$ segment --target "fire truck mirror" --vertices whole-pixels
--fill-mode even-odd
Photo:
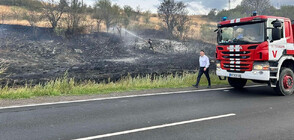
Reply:
[[[281,21],[279,21],[278,19],[272,22],[274,28],[278,28],[282,27],[282,25]]]
[[[282,25],[282,22],[279,20],[277,19],[270,24],[272,24],[274,28],[272,28],[272,41],[280,40],[281,39],[283,35],[282,34],[282,27],[281,29]]]
[[[272,31],[272,38],[273,40],[272,41],[280,40],[281,38],[281,36],[282,32],[280,28],[273,28]]]

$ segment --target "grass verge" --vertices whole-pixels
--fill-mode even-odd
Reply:
[[[48,82],[43,85],[39,85],[33,86],[25,85],[21,87],[10,87],[6,86],[0,89],[0,99],[16,99],[29,98],[43,96],[50,96],[73,95],[101,94],[117,92],[122,92],[142,90],[150,89],[167,88],[178,88],[191,87],[192,84],[195,84],[197,74],[183,74],[182,76],[176,75],[177,76],[170,75],[165,77],[161,76],[158,76],[152,79],[151,76],[148,75],[144,77],[139,76],[134,78],[128,76],[116,82],[110,82],[98,83],[91,81],[86,81],[82,83],[76,83],[74,78],[68,78],[67,73],[63,78],[59,78]],[[227,81],[220,81],[216,74],[211,74],[211,79],[212,85],[227,85]],[[202,80],[201,78],[200,86],[207,86],[207,81],[204,74]]]

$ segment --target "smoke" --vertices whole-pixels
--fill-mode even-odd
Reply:
[[[122,32],[123,31],[126,33],[124,34],[128,34],[134,37],[145,41],[145,39],[143,39],[143,38],[128,30],[124,28],[122,28]]]

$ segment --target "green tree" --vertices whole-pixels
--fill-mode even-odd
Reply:
[[[293,20],[294,20],[294,6],[292,5],[284,5],[286,6],[281,6],[279,10],[276,11],[275,15],[289,18]]]
[[[216,21],[221,21],[223,17],[228,17],[228,19],[232,19],[241,18],[248,16],[245,11],[245,10],[242,6],[238,6],[235,8],[230,10],[226,10],[224,9],[218,12],[215,18]]]
[[[208,18],[212,20],[216,20],[216,17],[217,9],[211,9],[207,16]]]
[[[242,0],[241,4],[242,8],[243,6],[247,15],[253,14],[252,13],[253,11],[257,11],[260,14],[267,14],[267,9],[270,9],[271,7],[271,5],[270,0]]]
[[[128,16],[126,17],[130,18],[134,15],[135,11],[134,10],[131,6],[126,5],[123,7],[124,13]]]
[[[117,22],[117,19],[120,14],[120,7],[116,5],[112,5],[111,1],[109,0],[100,0],[96,1],[95,7],[102,13],[102,17],[101,17],[104,22],[105,22],[107,30],[108,33],[109,29],[109,28]]]

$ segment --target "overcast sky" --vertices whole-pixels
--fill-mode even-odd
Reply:
[[[210,10],[214,8],[219,9],[228,9],[228,1],[230,0],[175,0],[177,1],[181,1],[185,2],[188,6],[189,14],[197,14],[195,15],[207,14]],[[157,8],[160,3],[163,0],[112,0],[113,3],[116,3],[122,7],[125,5],[128,5],[134,8],[137,8],[135,7],[140,6],[141,10],[149,10],[155,13],[157,12]],[[272,4],[276,7],[278,7],[281,5],[294,5],[294,0],[271,0]],[[240,4],[242,0],[231,0],[231,7],[233,8]],[[88,4],[93,5],[96,0],[83,0]]]

